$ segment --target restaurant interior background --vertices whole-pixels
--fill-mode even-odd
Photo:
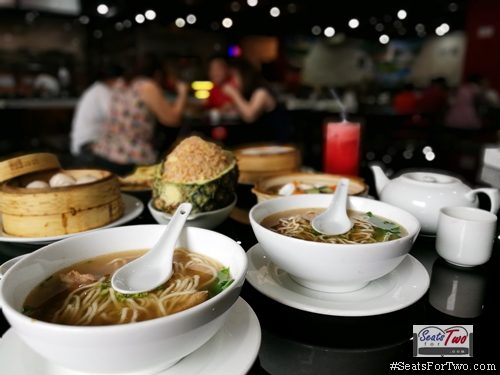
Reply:
[[[242,55],[260,67],[264,76],[280,94],[280,98],[289,110],[294,127],[294,142],[301,150],[304,165],[316,170],[322,170],[322,123],[325,118],[339,113],[339,102],[332,98],[332,87],[340,97],[348,90],[356,90],[358,106],[346,109],[363,123],[361,175],[369,162],[383,162],[388,173],[423,165],[457,174],[471,184],[479,183],[483,147],[495,143],[498,126],[496,109],[491,110],[484,129],[468,134],[459,134],[442,126],[440,117],[426,114],[398,115],[391,107],[391,99],[404,83],[413,83],[416,88],[426,88],[434,77],[444,77],[453,90],[471,73],[478,73],[488,78],[493,88],[500,91],[500,75],[496,72],[500,62],[498,49],[500,22],[500,2],[493,0],[376,1],[264,0],[177,0],[173,1],[77,0],[0,0],[0,160],[16,154],[37,151],[55,152],[64,161],[69,152],[69,134],[73,111],[79,96],[92,82],[99,67],[105,62],[118,61],[137,53],[153,51],[163,59],[166,70],[185,80],[205,80],[207,61],[213,54]],[[178,130],[163,129],[164,150],[175,140]],[[97,11],[100,4],[106,5],[106,11]]]
[[[464,130],[444,127],[442,114],[417,113],[398,114],[390,104],[405,83],[412,83],[417,90],[425,90],[434,78],[443,77],[447,81],[450,95],[473,72],[489,78],[492,88],[500,93],[500,0],[65,0],[0,0],[0,162],[23,154],[45,152],[55,153],[64,169],[72,169],[69,137],[74,110],[82,91],[92,84],[101,65],[108,62],[121,62],[137,54],[153,51],[163,60],[166,71],[183,80],[206,80],[207,62],[212,55],[242,56],[253,62],[276,91],[294,126],[293,143],[300,151],[304,170],[323,171],[323,121],[328,118],[340,118],[341,103],[345,104],[348,119],[362,123],[359,176],[369,185],[369,195],[378,198],[370,164],[379,163],[390,178],[411,170],[430,171],[453,175],[472,187],[491,185],[500,189],[500,158],[494,160],[495,168],[488,168],[483,155],[485,148],[500,150],[500,109],[493,107],[485,114],[482,129]],[[247,282],[242,296],[257,313],[262,329],[262,345],[252,374],[332,373],[333,365],[339,374],[386,374],[388,362],[407,360],[413,344],[409,327],[413,324],[474,324],[476,360],[492,362],[497,348],[487,339],[498,323],[498,296],[495,277],[498,273],[498,255],[494,255],[485,267],[457,270],[438,257],[433,237],[419,236],[411,254],[432,275],[430,292],[406,308],[386,314],[355,316],[324,315],[298,309],[267,297]],[[231,147],[233,140],[216,131],[225,126],[214,126],[201,114],[189,107],[180,128],[158,126],[157,145],[166,152],[179,137],[195,130]],[[250,226],[232,217],[216,229],[248,250],[257,243]],[[29,253],[43,244],[0,242],[0,262]],[[437,307],[436,301],[453,305],[457,289],[456,306],[476,315],[455,315]],[[156,222],[146,207],[130,224],[150,224]],[[151,191],[132,193],[146,203],[151,199]],[[350,92],[356,92],[357,106],[344,100]],[[0,334],[10,326],[0,313]],[[189,103],[197,103],[196,92],[191,90]],[[228,125],[225,130],[235,130],[247,124]],[[498,222],[494,253],[500,244]],[[480,193],[481,209],[489,204]],[[444,285],[452,285],[455,291],[450,295]],[[313,364],[323,368],[324,372],[311,370]],[[12,362],[31,362],[15,357]],[[166,89],[165,94],[172,97],[176,94]],[[238,191],[238,205],[244,200]],[[335,100],[333,92],[344,102]]]

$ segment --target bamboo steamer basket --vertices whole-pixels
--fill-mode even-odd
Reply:
[[[342,178],[349,178],[349,186],[348,195],[366,197],[368,194],[368,187],[360,177],[338,175],[322,173],[290,173],[263,178],[256,182],[251,191],[256,195],[258,203],[281,196],[279,194],[269,191],[269,189],[278,186],[282,186],[288,183],[295,181],[307,184],[319,184],[329,186],[337,185],[338,181]]]
[[[0,179],[3,183],[0,188],[0,209],[4,234],[21,237],[44,237],[70,234],[98,228],[116,221],[123,215],[124,207],[120,190],[120,184],[117,176],[107,171],[90,169],[66,170],[62,169],[55,155],[51,154],[30,154],[0,163]],[[29,189],[24,186],[35,180],[42,180],[48,182],[55,173],[64,173],[76,179],[84,175],[91,175],[97,177],[97,181],[83,184],[61,187]]]
[[[301,157],[299,151],[295,147],[270,144],[247,144],[236,147],[233,151],[237,159],[239,174],[239,183],[248,184],[253,184],[262,178],[279,174],[296,172],[300,170],[301,164]]]

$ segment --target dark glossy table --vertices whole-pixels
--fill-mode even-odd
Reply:
[[[398,363],[397,368],[402,369],[404,365],[423,370],[425,365],[434,368],[441,366],[443,370],[451,369],[458,364],[467,364],[470,370],[475,365],[484,365],[483,369],[498,367],[497,331],[500,308],[497,277],[500,273],[498,252],[500,245],[497,237],[494,247],[492,258],[484,265],[468,269],[451,266],[436,254],[434,239],[420,236],[410,253],[423,264],[431,277],[430,288],[422,298],[402,310],[380,315],[360,317],[347,317],[316,314],[285,306],[263,295],[246,282],[241,295],[250,305],[258,316],[262,331],[262,340],[258,358],[249,374],[287,375],[292,374],[385,374],[391,372],[391,364]],[[451,357],[413,357],[413,325],[441,325],[448,326],[473,325],[474,330],[473,347],[473,356]],[[257,243],[250,226],[230,218],[215,229],[239,242],[247,250]],[[19,255],[32,252],[42,246],[0,242],[0,263]],[[151,224],[156,223],[146,208],[140,216],[126,225]],[[0,336],[10,327],[0,313]],[[448,306],[448,310],[439,311],[438,306]]]

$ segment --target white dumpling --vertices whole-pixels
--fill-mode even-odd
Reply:
[[[46,188],[50,187],[48,183],[44,181],[38,180],[36,180],[31,182],[25,187],[28,188]]]
[[[93,182],[98,180],[98,178],[94,176],[90,175],[83,175],[76,180],[76,184],[83,184]]]
[[[50,179],[49,183],[51,187],[60,187],[74,185],[76,182],[74,178],[66,174],[62,173],[58,173],[54,175]]]
[[[291,182],[286,184],[281,187],[278,193],[280,195],[289,196],[287,195],[292,195],[295,190],[296,190],[295,186],[293,182]]]

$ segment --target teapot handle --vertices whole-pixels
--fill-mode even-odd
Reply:
[[[466,198],[472,200],[474,199],[477,194],[478,193],[482,193],[480,192],[487,194],[490,200],[491,204],[490,212],[496,215],[500,206],[500,194],[499,190],[492,188],[480,188],[478,189],[472,190],[467,193],[466,194]]]

